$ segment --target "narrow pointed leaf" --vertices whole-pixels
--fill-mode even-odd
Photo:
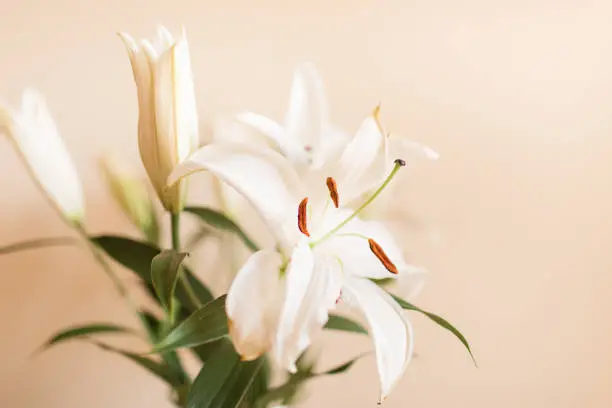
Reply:
[[[364,334],[368,334],[367,330],[363,326],[356,322],[348,318],[342,316],[330,314],[329,319],[325,326],[326,329],[351,332]]]
[[[354,364],[356,362],[363,357],[371,353],[364,353],[347,362],[343,364],[333,368],[325,371],[321,373],[316,374],[313,376],[331,375],[340,374],[345,372],[351,368]]]
[[[186,253],[179,253],[173,250],[164,250],[154,257],[151,264],[151,278],[153,286],[162,305],[168,311],[174,310],[172,304],[175,290],[181,268],[181,264],[187,255]]]
[[[151,313],[147,311],[140,311],[139,313],[141,320],[144,320],[147,324],[147,330],[148,328],[147,334],[149,339],[153,344],[157,341],[161,323],[159,319]]]
[[[160,352],[174,350],[178,348],[198,346],[207,343],[220,339],[228,334],[227,318],[225,310],[225,295],[208,303],[189,316],[176,327],[154,346],[154,352]]]
[[[149,357],[142,356],[131,352],[126,351],[101,343],[93,341],[91,342],[104,350],[122,355],[145,369],[169,384],[174,386],[182,384],[182,379],[176,375],[176,373],[166,363],[157,361]]]
[[[184,369],[180,360],[176,352],[174,351],[170,351],[168,352],[160,353],[160,355],[163,360],[173,372],[176,377],[181,379],[182,383],[189,384],[190,382],[190,378]],[[149,312],[141,311],[139,313],[143,319],[147,322],[149,341],[154,345],[158,340],[162,329],[162,325],[159,319]]]
[[[14,243],[0,247],[0,255],[9,254],[17,252],[35,249],[54,247],[60,246],[79,245],[79,240],[72,237],[53,237],[51,238],[44,238],[28,240]]]
[[[465,347],[469,353],[475,365],[477,365],[475,358],[473,354],[470,346],[467,340],[459,330],[455,328],[452,324],[442,317],[432,313],[425,311],[414,305],[394,295],[391,295],[395,300],[403,309],[415,311],[419,312],[423,314],[436,323],[440,326],[449,331],[459,339],[459,340]]]
[[[259,250],[258,246],[251,240],[237,224],[221,212],[205,207],[188,207],[184,210],[199,217],[205,223],[215,228],[225,230],[234,233],[242,240],[246,247],[255,252]]]
[[[93,323],[89,324],[75,326],[59,331],[40,347],[41,350],[45,349],[51,346],[68,340],[92,336],[98,334],[126,333],[130,333],[134,334],[134,330],[113,324]]]
[[[257,374],[265,363],[263,358],[243,363],[228,339],[221,341],[209,360],[202,368],[194,382],[187,399],[187,408],[236,408],[240,406],[256,383]]]
[[[151,244],[124,237],[116,236],[101,235],[90,237],[90,239],[108,254],[112,258],[120,264],[132,271],[144,282],[147,290],[152,297],[157,299],[155,291],[151,279],[151,265],[153,258],[161,252],[159,248]],[[214,298],[212,294],[188,268],[184,267],[184,273],[201,304],[205,304]],[[184,289],[179,285],[176,289],[175,296],[186,310],[185,315],[196,310],[198,306],[193,304]]]

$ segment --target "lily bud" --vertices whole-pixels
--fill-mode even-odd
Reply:
[[[143,233],[149,242],[157,244],[159,236],[159,230],[154,207],[145,185],[139,178],[135,177],[122,167],[120,162],[115,158],[107,156],[100,161],[101,168],[113,197],[131,222]]]
[[[31,89],[27,89],[23,92],[21,107],[19,111],[13,109],[7,106],[0,106],[0,133],[4,133],[10,138],[35,181],[56,208],[70,221],[76,224],[80,223],[84,216],[84,202],[81,183],[75,166],[60,135],[43,98],[39,93]]]
[[[178,183],[170,187],[166,187],[167,178],[174,168],[191,154],[198,146],[198,120],[195,101],[194,85],[187,40],[184,32],[176,39],[163,27],[159,27],[153,41],[143,40],[138,43],[130,36],[123,33],[119,34],[126,46],[130,59],[137,88],[139,109],[138,134],[139,149],[142,161],[155,190],[165,209],[175,213],[180,212],[183,205],[183,183]]]

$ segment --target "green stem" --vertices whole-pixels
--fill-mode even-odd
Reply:
[[[404,166],[403,161],[396,161],[394,166],[392,170],[381,186],[362,204],[349,216],[343,221],[334,228],[328,232],[322,237],[315,241],[309,244],[311,248],[312,248],[331,237],[347,224],[349,222],[359,215],[359,213],[375,200],[391,181],[399,169]]]
[[[43,238],[23,241],[7,245],[3,247],[0,247],[0,255],[12,253],[22,251],[40,248],[62,246],[67,246],[77,244],[78,240],[72,237],[52,237],[50,238]]]
[[[171,225],[172,247],[176,252],[180,252],[180,213],[175,213],[170,212],[171,221]],[[190,300],[196,308],[200,308],[202,305],[195,293],[188,280],[186,275],[182,269],[180,275],[180,282]]]

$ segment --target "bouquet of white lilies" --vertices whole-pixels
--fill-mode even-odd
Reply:
[[[103,167],[115,198],[142,234],[141,238],[89,234],[85,224],[84,200],[78,174],[40,93],[26,89],[19,110],[0,105],[0,131],[13,141],[35,183],[99,263],[138,320],[150,346],[146,350],[128,351],[102,342],[98,336],[107,333],[131,335],[138,331],[115,324],[97,322],[74,325],[55,334],[43,347],[79,339],[127,357],[167,383],[175,403],[181,407],[261,407],[293,404],[299,390],[310,378],[347,372],[355,360],[327,370],[317,370],[307,351],[325,329],[349,332],[372,337],[380,383],[380,402],[387,397],[404,372],[413,354],[413,333],[406,311],[421,313],[457,337],[472,355],[467,340],[444,318],[421,309],[389,292],[391,281],[402,280],[414,287],[425,270],[409,265],[389,230],[381,223],[363,216],[406,164],[406,154],[415,152],[429,158],[438,158],[433,150],[385,132],[379,120],[379,106],[362,122],[354,135],[347,134],[330,123],[321,79],[311,64],[301,64],[295,71],[288,111],[282,124],[256,113],[240,113],[214,127],[213,141],[199,148],[198,120],[187,39],[184,32],[176,39],[162,26],[153,40],[136,40],[126,34],[120,34],[129,55],[136,85],[139,112],[138,143],[141,158],[154,192],[170,220],[172,249],[161,249],[155,198],[138,179],[125,177],[113,162],[105,162]],[[197,276],[195,266],[186,266],[187,246],[181,246],[180,217],[186,211],[210,230],[221,230],[239,240],[252,254],[237,268],[227,294],[215,295]],[[188,177],[200,171],[214,175],[217,193],[233,199],[234,211],[184,205]],[[240,227],[250,207],[268,227],[272,245],[259,247]],[[116,273],[110,259],[136,274],[155,306],[140,305]],[[44,239],[0,247],[0,254],[59,242]],[[193,377],[185,368],[185,357],[200,360],[199,372]],[[351,317],[333,313],[346,304]]]

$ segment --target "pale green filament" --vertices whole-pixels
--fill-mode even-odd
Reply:
[[[401,160],[396,160],[393,168],[389,175],[378,189],[360,206],[349,216],[334,228],[328,232],[322,237],[317,240],[310,243],[310,247],[312,248],[328,239],[335,234],[349,222],[357,216],[363,210],[376,199],[392,180],[399,169],[406,164]]]

